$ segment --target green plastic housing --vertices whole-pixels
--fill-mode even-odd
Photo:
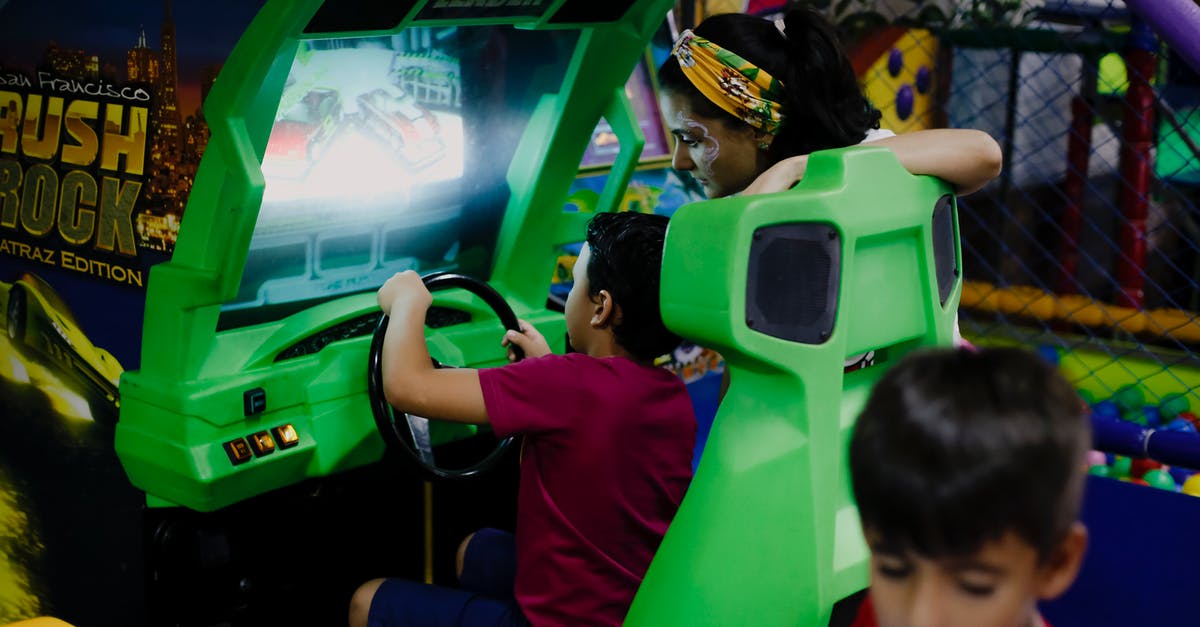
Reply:
[[[505,296],[518,316],[537,324],[556,350],[562,351],[566,329],[560,313],[545,308],[558,245],[581,240],[588,215],[564,211],[565,198],[597,121],[607,115],[622,145],[606,195],[611,206],[636,163],[643,140],[622,87],[671,5],[671,0],[637,0],[614,22],[578,24],[553,19],[566,0],[544,0],[522,4],[524,16],[421,20],[424,9],[450,6],[442,0],[418,0],[393,29],[305,35],[305,28],[322,4],[321,0],[270,0],[253,20],[229,58],[204,105],[212,136],[199,169],[172,260],[152,268],[148,287],[140,369],[124,373],[120,383],[122,406],[114,444],[127,475],[154,506],[178,505],[209,512],[271,490],[378,461],[384,451],[367,402],[366,365],[370,336],[339,340],[308,356],[276,361],[278,353],[308,336],[376,310],[374,293],[358,294],[318,305],[275,322],[218,332],[219,309],[236,295],[263,197],[262,159],[286,79],[301,39],[396,34],[411,25],[507,24],[526,29],[576,29],[580,34],[559,91],[542,95],[506,174],[510,191],[489,282]],[[428,333],[431,350],[438,359],[453,365],[482,367],[504,363],[500,325],[479,301],[460,292],[438,292],[435,303],[470,311],[475,321]],[[289,424],[299,433],[298,445],[234,465],[225,449],[225,443]],[[473,427],[437,425],[434,443],[471,435]],[[262,390],[266,410],[247,415],[245,395]]]
[[[868,554],[851,494],[846,455],[850,431],[869,391],[888,366],[916,347],[951,344],[962,279],[955,273],[944,305],[935,273],[932,215],[937,201],[952,192],[940,180],[909,175],[886,148],[857,147],[813,154],[804,181],[794,190],[771,195],[726,198],[684,206],[673,217],[667,234],[662,283],[663,319],[675,332],[723,354],[732,382],[720,406],[693,483],[648,572],[627,619],[628,625],[826,626],[834,603],[868,585]],[[747,280],[754,232],[761,227],[796,222],[823,224],[839,235],[841,263],[834,328],[824,343],[805,344],[766,335],[747,326]],[[880,364],[845,374],[845,358],[875,350]],[[961,258],[955,221],[952,260],[956,269]],[[806,268],[772,268],[776,272],[802,274]]]

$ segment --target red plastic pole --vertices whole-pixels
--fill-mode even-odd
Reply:
[[[1068,137],[1067,166],[1063,183],[1065,202],[1060,220],[1063,236],[1059,251],[1059,273],[1057,288],[1058,294],[1071,294],[1079,292],[1074,279],[1078,263],[1078,244],[1082,225],[1081,210],[1083,191],[1088,174],[1094,113],[1094,94],[1096,83],[1095,59],[1084,58],[1084,79],[1081,86],[1081,92],[1072,99],[1071,108],[1072,122]]]
[[[1130,48],[1125,55],[1129,84],[1126,96],[1124,123],[1124,140],[1121,151],[1119,168],[1123,184],[1121,188],[1120,203],[1124,216],[1118,238],[1119,252],[1117,268],[1118,291],[1115,304],[1141,309],[1144,301],[1144,274],[1146,259],[1146,220],[1148,212],[1152,167],[1151,155],[1155,114],[1155,97],[1149,81],[1155,72],[1157,40],[1144,22],[1134,20],[1130,36]]]

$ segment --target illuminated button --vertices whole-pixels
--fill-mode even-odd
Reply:
[[[272,431],[279,448],[284,449],[297,445],[299,441],[299,437],[292,423],[280,426],[274,427]]]
[[[250,446],[245,439],[240,438],[223,444],[224,448],[232,463],[236,465],[246,462],[252,457]]]
[[[261,431],[248,436],[250,447],[256,456],[260,457],[274,452],[276,447],[275,443],[270,434],[265,431]]]

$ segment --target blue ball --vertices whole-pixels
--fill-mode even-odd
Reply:
[[[1187,469],[1185,468],[1171,467],[1169,471],[1172,477],[1176,480],[1177,484],[1181,485],[1191,477],[1196,474],[1196,470]]]
[[[898,48],[892,48],[889,53],[887,63],[887,70],[892,77],[897,77],[903,69],[903,54]]]
[[[1150,427],[1158,427],[1161,423],[1161,414],[1158,406],[1148,405],[1142,408],[1142,412],[1145,417],[1145,424]]]
[[[1093,414],[1099,418],[1114,420],[1119,420],[1121,416],[1120,408],[1111,400],[1105,400],[1096,403],[1092,406]]]
[[[1195,426],[1190,422],[1181,418],[1176,418],[1161,428],[1168,431],[1174,431],[1190,433],[1196,433],[1197,431]]]
[[[1056,366],[1060,364],[1061,358],[1057,348],[1051,345],[1039,345],[1036,350],[1036,353],[1044,360],[1048,363]]]

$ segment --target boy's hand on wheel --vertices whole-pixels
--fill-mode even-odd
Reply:
[[[384,314],[391,315],[395,306],[417,308],[422,311],[427,310],[432,302],[432,296],[424,284],[422,279],[413,269],[394,274],[377,292],[377,301]]]
[[[524,320],[518,320],[520,331],[507,330],[500,344],[509,347],[508,356],[509,361],[515,361],[516,358],[512,350],[512,346],[516,346],[524,351],[526,357],[535,358],[550,354],[551,350],[543,335],[531,324]]]

